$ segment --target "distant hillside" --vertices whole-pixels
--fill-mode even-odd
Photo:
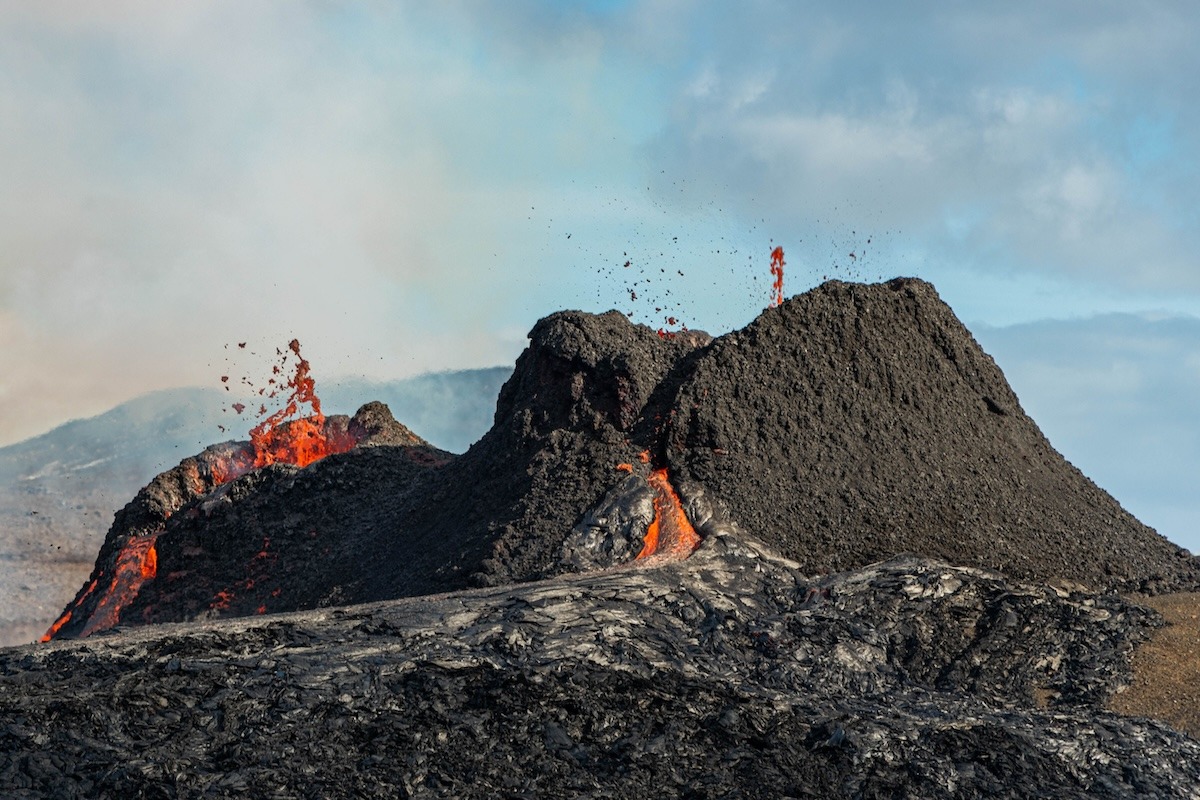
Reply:
[[[210,444],[221,440],[245,438],[251,419],[238,417],[228,410],[229,396],[217,389],[181,388],[146,394],[95,417],[69,422],[45,434],[0,449],[0,598],[0,646],[26,642],[40,636],[86,578],[115,511],[124,506],[150,478]],[[389,405],[396,417],[436,446],[460,453],[491,426],[498,389],[512,372],[506,367],[431,374],[389,382],[349,380],[318,383],[325,413],[353,413],[361,404],[376,399]]]

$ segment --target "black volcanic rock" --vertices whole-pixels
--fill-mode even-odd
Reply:
[[[675,401],[669,428],[669,462],[674,474],[697,482],[732,509],[737,521],[812,572],[844,570],[906,550],[998,570],[1024,579],[1077,581],[1100,589],[1151,590],[1196,585],[1196,561],[1137,520],[1056,452],[1025,412],[1001,372],[927,282],[897,279],[872,286],[832,281],[769,310],[744,329],[719,338],[695,362]]]
[[[516,481],[505,487],[508,508],[493,524],[496,535],[490,555],[473,579],[480,584],[495,584],[543,577],[560,572],[559,550],[566,532],[624,476],[614,470],[619,463],[636,461],[638,452],[655,448],[656,426],[646,424],[667,417],[670,392],[691,360],[712,338],[699,330],[665,339],[644,325],[633,325],[620,313],[612,311],[599,315],[562,311],[539,321],[530,334],[531,344],[518,360],[512,377],[499,394],[495,426],[455,466],[473,477],[498,471],[510,473]]]
[[[666,339],[616,313],[559,312],[537,323],[510,379],[500,391],[493,428],[463,455],[454,457],[405,438],[386,439],[375,429],[394,425],[382,404],[367,406],[345,430],[372,431],[378,446],[325,459],[302,470],[278,467],[253,473],[213,492],[197,468],[160,476],[136,506],[163,494],[162,510],[119,514],[100,559],[108,564],[129,540],[158,525],[158,572],[118,617],[122,625],[283,611],[507,584],[616,564],[633,556],[648,524],[647,497],[636,485],[653,468],[667,468],[702,534],[738,525],[813,573],[848,569],[907,551],[1026,578],[1107,589],[1155,591],[1199,585],[1196,562],[1130,515],[1056,453],[1025,413],[998,369],[927,282],[898,279],[873,286],[830,282],[766,311],[747,328],[715,339],[693,331]],[[61,633],[75,636],[88,622],[74,617]]]
[[[56,624],[54,636],[84,635],[116,625],[196,618],[212,612],[215,602],[234,614],[253,613],[262,608],[263,588],[246,593],[247,569],[259,573],[264,565],[252,563],[257,552],[267,551],[264,559],[274,561],[279,555],[269,547],[269,536],[304,528],[307,533],[319,523],[319,515],[310,514],[297,526],[295,512],[286,512],[290,497],[278,504],[284,490],[300,471],[291,466],[271,465],[223,485],[217,475],[230,464],[254,457],[247,442],[228,442],[212,446],[156,477],[117,513],[89,578]],[[431,446],[393,419],[386,406],[374,402],[363,407],[353,418],[337,415],[326,418],[325,431],[330,437],[351,436],[359,443],[353,454],[373,454],[375,445],[386,445],[392,460],[418,472],[451,456]],[[287,562],[274,572],[288,577],[267,589],[281,591],[272,598],[272,608],[312,607],[296,600],[306,566],[294,559],[313,557],[312,548],[295,548],[295,537],[280,536],[276,546],[288,543]],[[218,513],[235,505],[251,519],[265,500],[267,507],[264,537],[235,513],[232,524]],[[348,489],[324,482],[302,494],[310,509],[324,507],[323,493]],[[153,577],[138,579],[148,551],[153,554]],[[367,487],[388,471],[383,467],[357,483]],[[203,531],[198,536],[185,533],[191,523],[210,520],[217,515],[212,525],[190,525]],[[342,550],[339,542],[323,542],[328,551]],[[375,458],[376,467],[390,459]]]
[[[519,797],[704,798],[1023,797],[1068,798],[1192,797],[1200,780],[1200,744],[1160,724],[1106,713],[1097,704],[1128,680],[1127,655],[1154,622],[1153,614],[1114,595],[1095,595],[1015,582],[996,573],[907,556],[814,580],[746,534],[713,533],[690,559],[375,605],[202,623],[145,627],[125,634],[0,651],[0,792],[6,797]]]
[[[1130,681],[1130,654],[1163,620],[1113,591],[1198,586],[1196,562],[1134,519],[1057,454],[1022,410],[1000,372],[927,283],[900,279],[872,287],[831,282],[768,311],[747,328],[713,340],[701,333],[665,338],[616,314],[559,313],[540,321],[499,398],[493,428],[460,457],[431,448],[393,422],[385,406],[372,403],[336,429],[371,443],[300,469],[275,465],[214,488],[211,471],[235,444],[200,455],[154,481],[117,519],[96,567],[103,579],[133,546],[156,543],[157,570],[115,615],[95,605],[86,586],[63,634],[76,636],[105,612],[125,627],[81,641],[0,652],[0,792],[6,796],[128,796],[689,797],[1191,797],[1200,783],[1200,744],[1160,723],[1120,716],[1105,707]],[[665,469],[703,541],[690,557],[631,561],[667,491],[645,480]]]

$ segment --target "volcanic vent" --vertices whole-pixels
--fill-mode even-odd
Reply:
[[[137,624],[310,608],[525,581],[634,561],[665,526],[673,496],[700,537],[741,529],[813,573],[849,569],[904,552],[940,557],[954,564],[994,569],[1022,579],[1066,581],[1103,589],[1159,590],[1197,584],[1194,559],[1140,523],[1060,456],[1024,412],[1000,371],[927,282],[897,279],[873,286],[832,281],[768,309],[746,328],[715,339],[692,330],[664,338],[616,313],[558,312],[537,323],[511,377],[499,394],[493,428],[460,457],[435,450],[395,423],[381,406],[369,407],[340,425],[368,444],[300,469],[276,465],[254,470],[214,490],[212,464],[233,445],[218,446],[156,479],[116,520],[97,564],[100,577],[113,574],[129,544],[154,534],[155,565],[109,623]],[[57,633],[69,637],[95,629],[97,611],[85,586]]]

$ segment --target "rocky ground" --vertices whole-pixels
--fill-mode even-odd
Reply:
[[[493,427],[460,457],[428,445],[375,403],[333,423],[360,445],[301,469],[274,464],[223,484],[214,477],[246,444],[214,447],[157,477],[120,513],[52,645],[2,654],[0,785],[35,796],[262,796],[933,797],[1200,797],[1200,760],[1186,676],[1187,648],[1196,646],[1197,560],[1140,523],[1058,454],[1025,413],[997,367],[926,282],[899,279],[872,286],[831,282],[765,312],[747,328],[715,339],[697,331],[664,337],[617,314],[556,313],[539,322],[497,401]],[[703,542],[691,557],[634,559],[662,522],[674,494]]]
[[[1132,681],[1128,688],[1113,698],[1111,707],[1122,713],[1159,719],[1194,737],[1200,738],[1200,593],[1184,592],[1134,599],[1161,614],[1165,624],[1151,635],[1150,640],[1137,650],[1132,661]]]
[[[8,797],[547,797],[1195,797],[1200,783],[1200,744],[1164,725],[1104,711],[1102,701],[1128,678],[1127,656],[1157,622],[1154,613],[1121,599],[1016,582],[995,573],[907,556],[845,573],[814,579],[748,536],[734,532],[711,535],[693,557],[511,586],[304,613],[134,629],[88,639],[0,651],[0,785]]]

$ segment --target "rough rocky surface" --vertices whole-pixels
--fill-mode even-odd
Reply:
[[[142,628],[83,640],[0,651],[0,787],[6,797],[369,797],[1163,797],[1195,797],[1200,783],[1200,744],[1162,725],[1101,711],[1097,704],[1128,679],[1128,653],[1154,623],[1154,613],[1112,595],[1093,595],[1016,582],[994,573],[908,556],[815,580],[746,535],[712,534],[691,558],[461,593],[288,615]]]
[[[697,481],[736,511],[736,519],[812,571],[840,570],[907,550],[996,569],[1021,578],[1076,581],[1098,588],[1151,591],[1195,585],[1197,563],[1187,554],[1142,524],[1058,454],[1024,411],[999,369],[928,283],[907,278],[874,285],[831,282],[766,311],[746,328],[718,339],[695,363],[675,403],[669,432],[670,462],[679,475]]]
[[[910,551],[1028,579],[1149,593],[1200,586],[1197,560],[1137,521],[1057,453],[1023,411],[1000,371],[927,282],[898,279],[867,286],[832,281],[765,312],[747,328],[715,339],[695,331],[666,339],[616,313],[558,312],[539,322],[497,401],[494,426],[461,457],[424,449],[401,436],[392,448],[376,433],[374,452],[325,459],[301,471],[282,467],[256,472],[217,490],[180,465],[146,490],[167,496],[145,524],[127,509],[117,518],[100,559],[112,560],[132,535],[157,525],[158,572],[117,615],[122,625],[312,608],[539,579],[561,573],[612,565],[635,555],[649,523],[645,496],[630,500],[642,510],[605,529],[595,524],[614,489],[631,478],[616,466],[630,464],[634,478],[664,467],[685,496],[710,498],[719,518],[742,525],[813,574],[846,569]],[[75,619],[60,632],[71,636],[88,628]],[[576,546],[583,534],[604,547]]]
[[[95,632],[117,623],[159,621],[146,604],[147,597],[166,597],[174,604],[170,619],[190,619],[206,615],[214,604],[234,614],[255,613],[267,597],[276,609],[306,583],[300,578],[309,563],[328,565],[352,557],[336,542],[311,542],[328,494],[340,491],[351,507],[368,514],[372,508],[356,504],[355,488],[361,490],[398,472],[405,477],[445,461],[451,455],[432,447],[393,419],[386,406],[369,402],[352,418],[340,415],[328,417],[324,426],[329,436],[351,436],[360,444],[352,452],[329,458],[348,460],[351,475],[358,468],[359,480],[338,486],[322,481],[320,473],[308,473],[287,465],[270,465],[223,485],[216,474],[224,466],[252,456],[247,442],[228,442],[212,446],[156,477],[117,513],[88,580],[67,608],[55,635],[67,637]],[[276,561],[280,544],[286,545],[288,560],[273,571],[289,580],[265,581],[256,592],[248,591]],[[148,548],[153,548],[156,576],[137,583]],[[264,536],[253,524],[265,503]],[[355,531],[359,518],[345,520],[347,529]],[[271,534],[281,537],[273,551],[270,546]],[[370,460],[379,469],[362,471]],[[236,505],[233,515],[221,513]],[[285,608],[312,607],[296,603]],[[300,491],[290,491],[299,479]],[[146,597],[137,597],[149,585]]]
[[[97,565],[97,580],[116,574],[153,540],[157,567],[106,612],[85,587],[61,638],[91,632],[84,641],[0,651],[0,788],[11,797],[395,796],[410,797],[1200,797],[1200,744],[1167,725],[1131,716],[1146,706],[1121,698],[1151,679],[1131,670],[1131,657],[1164,620],[1116,592],[1198,588],[1196,561],[1133,518],[1051,449],[992,363],[927,283],[898,279],[875,287],[831,282],[765,313],[750,327],[714,340],[699,332],[666,339],[617,315],[562,312],[540,321],[498,400],[493,429],[458,458],[417,440],[376,403],[333,425],[367,444],[300,469],[273,465],[216,487],[211,472],[237,445],[210,450],[157,479],[117,518]],[[666,492],[646,479],[665,470],[702,542],[690,558],[634,560]],[[106,633],[94,622],[103,613],[119,627]]]

